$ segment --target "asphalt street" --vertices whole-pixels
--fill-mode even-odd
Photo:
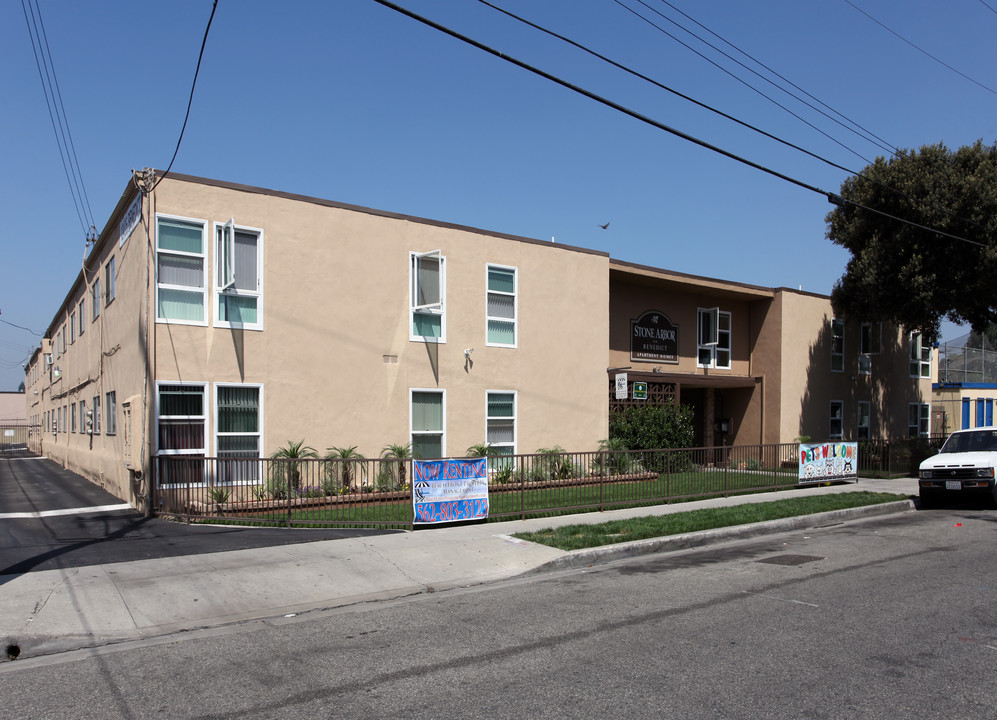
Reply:
[[[1,718],[408,718],[677,718],[704,720],[755,718],[863,719],[995,718],[991,680],[997,670],[993,541],[997,512],[986,508],[944,508],[806,529],[478,586],[214,628],[141,643],[110,646],[99,652],[3,665]]]
[[[226,526],[192,525],[147,518],[96,485],[46,459],[27,457],[20,453],[20,457],[0,456],[0,575],[89,566],[98,564],[202,554],[383,534],[384,530],[246,528]]]

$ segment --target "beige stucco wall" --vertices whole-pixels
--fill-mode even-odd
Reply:
[[[408,443],[411,388],[446,390],[446,454],[461,456],[469,445],[485,442],[486,390],[517,392],[517,452],[529,452],[556,444],[575,450],[594,449],[607,432],[608,414],[605,398],[605,352],[608,321],[608,257],[552,244],[519,240],[438,224],[347,209],[280,196],[166,179],[155,192],[156,212],[206,221],[227,222],[263,229],[263,331],[156,323],[156,376],[158,381],[261,383],[264,388],[264,452],[299,439],[322,452],[329,446],[354,446],[366,456],[377,456],[387,443]],[[435,344],[409,340],[409,253],[441,250],[446,264],[446,342]],[[518,268],[518,348],[486,346],[486,265],[490,263]],[[209,277],[213,277],[213,253],[209,253]],[[464,349],[474,348],[466,362]]]
[[[782,311],[780,430],[782,441],[787,442],[800,435],[808,436],[819,442],[828,438],[830,423],[830,401],[837,400],[843,402],[843,435],[846,440],[856,440],[858,401],[871,403],[871,438],[906,438],[909,403],[930,403],[931,379],[909,378],[909,334],[883,323],[882,328],[882,347],[880,352],[871,356],[871,374],[859,373],[859,342],[860,322],[845,323],[843,372],[832,372],[830,354],[830,324],[834,314],[828,297],[782,289],[780,296]]]
[[[49,368],[42,353],[34,355],[28,370],[28,413],[41,419],[46,411],[55,411],[60,407],[77,409],[76,432],[67,418],[62,433],[47,428],[32,439],[33,448],[73,471],[87,477],[119,497],[134,502],[136,492],[142,492],[126,466],[123,453],[124,433],[121,417],[122,406],[130,396],[141,395],[144,379],[144,317],[146,289],[146,250],[145,225],[140,223],[122,245],[118,241],[118,215],[111,215],[106,233],[91,251],[81,273],[50,326],[54,361]],[[101,403],[100,433],[88,433],[79,412],[79,401],[85,401],[87,409],[92,411],[95,396]],[[115,265],[114,298],[108,303],[105,269],[113,256]],[[79,323],[79,302],[85,300],[84,330],[71,342],[70,322]],[[91,286],[100,277],[100,315],[93,319]],[[107,392],[114,392],[116,401],[113,433],[106,410]],[[67,336],[65,353],[61,352],[58,336],[63,330]],[[125,208],[138,193],[133,190],[123,200]],[[59,378],[52,371],[58,367]]]

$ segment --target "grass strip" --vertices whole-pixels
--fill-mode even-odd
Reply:
[[[517,538],[565,550],[574,550],[624,542],[753,523],[863,506],[887,503],[907,499],[906,495],[862,491],[827,495],[808,496],[769,502],[744,504],[730,507],[711,508],[657,516],[647,516],[596,524],[579,524],[515,534]]]

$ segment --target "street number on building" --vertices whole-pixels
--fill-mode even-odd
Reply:
[[[628,382],[626,373],[618,373],[615,377],[615,398],[618,400],[623,400],[628,398]]]

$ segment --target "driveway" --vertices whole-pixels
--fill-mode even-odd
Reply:
[[[0,456],[0,575],[145,559],[171,557],[257,548],[396,532],[387,530],[246,528],[226,526],[190,525],[145,517],[117,498],[80,476],[66,470],[48,459],[18,453],[14,456]]]

